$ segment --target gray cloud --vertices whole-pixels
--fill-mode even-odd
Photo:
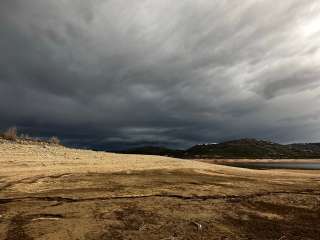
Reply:
[[[318,124],[319,111],[320,75],[320,3],[315,0],[285,0],[275,4],[270,0],[240,2],[229,0],[222,1],[202,0],[198,1],[188,0],[181,1],[131,0],[50,1],[32,0],[3,0],[0,6],[0,128],[17,125],[27,131],[44,135],[56,133],[68,141],[101,144],[112,146],[124,144],[151,143],[183,147],[198,142],[211,142],[243,137],[259,137],[283,142],[296,141],[319,141],[320,135]]]

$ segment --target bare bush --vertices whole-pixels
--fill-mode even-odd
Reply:
[[[12,127],[8,129],[4,132],[4,134],[3,135],[5,139],[14,141],[17,140],[17,129],[16,127]]]
[[[51,144],[55,144],[59,145],[60,143],[60,141],[58,137],[53,136],[53,137],[50,138],[49,141]]]

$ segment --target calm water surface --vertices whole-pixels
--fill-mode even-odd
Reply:
[[[227,165],[231,166],[244,168],[255,169],[288,169],[307,170],[320,170],[320,163],[293,163],[287,162],[285,163],[231,163]]]

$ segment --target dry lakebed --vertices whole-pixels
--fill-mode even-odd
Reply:
[[[253,170],[219,165],[198,161],[152,156],[118,154],[72,149],[57,145],[22,143],[3,141],[0,144],[0,240],[48,240],[65,239],[80,240],[129,239],[167,240],[200,239],[230,239],[285,240],[320,239],[320,171],[304,170]]]

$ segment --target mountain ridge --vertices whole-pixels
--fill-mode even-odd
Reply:
[[[164,147],[148,146],[126,150],[121,153],[139,154],[167,156],[190,159],[201,158],[206,159],[213,158],[222,159],[229,158],[242,159],[246,158],[253,159],[300,159],[304,158],[313,159],[320,158],[320,143],[305,143],[283,144],[275,143],[270,141],[253,139],[249,138],[242,139],[234,140],[219,143],[199,144],[187,149],[183,150],[172,149]]]

